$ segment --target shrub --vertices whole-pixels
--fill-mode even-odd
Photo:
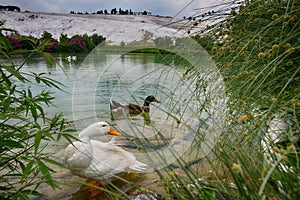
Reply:
[[[92,41],[91,39],[92,38],[87,35],[88,34],[83,34],[85,35],[82,35],[81,39],[85,42],[87,50],[90,51],[95,48],[95,46]]]
[[[85,41],[83,39],[76,37],[74,38],[72,38],[69,43],[71,44],[78,45],[82,50],[87,51],[88,51]]]
[[[64,44],[69,42],[70,39],[68,38],[67,34],[63,34],[63,32],[60,36],[59,41],[60,43],[64,43]]]
[[[65,43],[67,44],[63,43],[59,43],[59,44],[55,46],[54,51],[55,52],[62,53],[66,52],[75,53],[86,52],[80,45],[76,43],[75,44]]]
[[[22,49],[27,50],[31,50],[35,49],[38,44],[37,40],[38,42],[38,40],[32,36],[21,36],[20,38],[20,42],[22,46]]]
[[[97,46],[106,40],[106,38],[102,36],[97,34],[93,34],[91,37],[91,40],[95,46],[96,47]]]
[[[22,36],[15,33],[6,37],[10,43],[12,48],[15,50],[19,49],[32,50],[38,46],[43,40],[43,43],[49,45],[44,48],[44,52],[79,52],[77,53],[84,52],[88,52],[94,49],[96,46],[105,41],[105,38],[102,36],[94,33],[91,37],[86,34],[82,35],[76,35],[71,38],[72,39],[68,38],[67,34],[61,34],[59,40],[52,38],[52,34],[45,31],[40,39],[35,38],[31,36]],[[0,23],[0,25],[4,23]]]
[[[55,165],[61,167],[65,167],[53,158],[52,155],[43,151],[45,147],[44,143],[51,141],[59,141],[62,136],[69,140],[73,137],[68,134],[68,131],[62,113],[54,116],[48,116],[45,111],[45,107],[49,106],[54,98],[51,93],[45,89],[39,93],[35,93],[29,88],[23,87],[29,82],[43,85],[44,88],[53,87],[60,89],[61,85],[59,82],[45,76],[45,73],[38,73],[23,71],[23,66],[30,58],[36,54],[40,54],[53,64],[53,59],[49,53],[44,52],[45,48],[49,44],[43,42],[39,44],[32,50],[14,50],[8,39],[3,35],[2,30],[8,30],[0,28],[0,54],[1,58],[0,67],[0,108],[1,112],[0,117],[0,199],[29,199],[33,196],[44,197],[37,191],[42,184],[46,184],[55,189],[59,187],[59,183],[52,178],[52,174],[55,172],[50,165]],[[25,57],[21,62],[15,63],[12,56],[20,53]]]
[[[58,41],[52,38],[47,41],[50,43],[47,47],[46,45],[46,48],[43,50],[46,52],[53,52],[54,51],[56,46],[58,45]]]
[[[11,36],[7,36],[7,38],[11,44],[14,50],[21,49],[22,47],[22,43],[21,45],[20,38],[16,35],[9,35]]]
[[[52,38],[52,34],[46,31],[44,31],[42,35],[41,39],[46,40],[48,40]]]

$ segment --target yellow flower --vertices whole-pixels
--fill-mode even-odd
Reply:
[[[143,147],[142,146],[138,146],[137,149],[138,151],[142,151],[143,149]]]
[[[294,16],[291,16],[290,21],[293,21],[297,20],[298,17],[296,15],[292,15]]]
[[[290,15],[286,15],[284,16],[285,20],[288,20],[292,17]]]
[[[276,102],[277,102],[277,98],[273,97],[271,97],[271,101]]]
[[[289,61],[285,64],[288,66],[292,66],[293,65],[293,61]]]
[[[261,52],[258,54],[258,57],[262,59],[263,58],[265,57],[265,53]]]
[[[241,173],[242,171],[241,166],[238,164],[234,163],[232,167],[232,170],[237,173]]]
[[[274,20],[278,18],[278,14],[273,14],[272,17],[273,21]]]
[[[249,119],[250,118],[249,115],[245,115],[241,116],[237,119],[240,121],[244,121]]]
[[[291,45],[290,43],[286,43],[284,47],[288,49],[292,46]]]
[[[287,147],[287,151],[291,152],[295,152],[296,150],[294,145],[290,145]]]
[[[275,50],[279,49],[279,45],[276,45],[276,44],[272,46],[272,51],[277,51]]]
[[[175,176],[175,172],[173,171],[169,171],[169,173],[170,177],[174,177]]]
[[[291,104],[294,105],[299,106],[300,105],[300,101],[296,99],[291,99]]]
[[[288,157],[287,156],[283,156],[282,159],[285,163],[286,162],[288,161]]]
[[[237,47],[236,51],[241,51],[243,49],[241,47]]]
[[[223,65],[224,67],[228,67],[230,65],[226,62],[224,62]]]

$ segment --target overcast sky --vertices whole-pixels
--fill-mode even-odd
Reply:
[[[106,9],[110,12],[112,8],[122,8],[123,10],[130,9],[133,11],[143,11],[145,10],[155,15],[170,16],[174,17],[191,16],[196,13],[201,11],[194,10],[196,9],[218,4],[233,0],[166,0],[0,0],[0,5],[15,5],[20,7],[22,11],[28,10],[29,11],[40,12],[63,13],[70,13],[70,11],[81,12],[85,13],[86,12],[90,13],[95,12]]]

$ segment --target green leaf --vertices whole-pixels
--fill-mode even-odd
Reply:
[[[64,123],[65,125],[64,120],[63,118],[62,121],[60,125],[60,129],[58,130],[62,131],[64,127]]]
[[[31,98],[32,98],[32,93],[30,89],[27,90],[28,94],[28,97]]]
[[[35,77],[36,82],[39,83],[40,83],[40,77]]]
[[[78,130],[72,129],[67,129],[63,130],[63,132],[68,133],[73,133],[77,131]]]
[[[0,118],[1,120],[10,119],[8,118],[13,119],[26,120],[26,118],[22,117],[21,116],[12,114],[0,113]]]
[[[1,76],[1,78],[4,80],[2,81],[6,81],[4,82],[9,86],[11,86],[11,82],[4,72],[3,72],[2,68],[0,68]]]
[[[211,189],[205,188],[204,187],[203,195],[203,199],[208,200],[215,200],[216,198],[215,191]]]
[[[10,98],[6,98],[3,102],[3,109],[4,111],[8,109],[10,105],[11,101],[11,99]]]
[[[45,136],[46,136],[52,140],[54,140],[54,139],[50,132],[49,132],[45,130],[44,132],[43,132]]]
[[[30,110],[33,117],[35,121],[36,121],[38,117],[36,107],[35,106],[31,104],[30,106]]]
[[[0,113],[0,120],[5,120],[7,117],[8,116],[4,113]]]
[[[21,161],[17,161],[19,164],[22,170],[23,172],[25,168],[25,167],[24,163]]]
[[[47,184],[51,186],[53,189],[57,188],[57,186],[55,182],[55,180],[54,182],[50,173],[50,169],[40,160],[39,159],[38,164],[39,168],[45,179]]]
[[[49,179],[50,173],[49,174],[49,169],[42,161],[38,160],[37,162],[40,170],[44,177],[44,178]]]
[[[19,49],[12,51],[11,54],[28,54],[33,52],[33,50]]]
[[[60,163],[51,159],[46,158],[42,158],[42,160],[46,161],[47,163],[55,165],[59,167],[67,169],[67,167]]]
[[[35,136],[34,143],[35,153],[36,155],[39,148],[40,143],[42,138],[42,131],[38,131],[36,135]]]
[[[15,93],[16,85],[14,85],[10,88],[10,92],[9,95],[13,95]]]
[[[9,66],[1,66],[4,68],[10,73],[21,81],[24,82],[25,82],[26,79],[17,71],[13,68],[15,67]]]
[[[20,143],[16,141],[12,140],[4,139],[0,138],[0,145],[1,147],[5,147],[20,148],[24,148],[24,146]]]
[[[22,190],[22,193],[28,195],[32,195],[42,197],[46,195],[42,195],[44,194],[37,192],[39,191],[33,190]]]
[[[6,186],[0,186],[0,191],[6,191],[12,189],[14,187]],[[1,194],[0,196],[1,198]]]
[[[62,137],[61,136],[65,138],[69,143],[73,143],[72,139],[73,140],[78,141],[80,140],[76,137],[72,135],[68,134],[67,134],[62,133],[57,136],[60,137],[56,140],[58,140]]]
[[[21,177],[23,175],[19,173],[13,173],[11,174],[7,174],[4,176],[13,177]]]
[[[43,108],[39,105],[36,105],[36,107],[40,112],[43,119],[45,122],[45,116]]]
[[[23,178],[25,178],[29,175],[32,170],[33,165],[35,162],[36,161],[33,160],[29,161],[29,162],[25,168],[23,172]]]
[[[58,125],[59,121],[62,117],[62,113],[58,114],[60,115],[55,115],[51,120],[49,130],[50,130]]]

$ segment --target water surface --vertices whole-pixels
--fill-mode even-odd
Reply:
[[[37,73],[46,72],[50,78],[57,80],[63,84],[63,92],[51,87],[54,97],[54,105],[46,109],[48,115],[53,115],[63,112],[66,119],[73,122],[75,128],[79,131],[91,124],[98,121],[107,121],[124,134],[119,140],[119,144],[136,155],[138,159],[149,166],[149,171],[162,168],[171,164],[176,168],[175,160],[189,153],[187,163],[197,161],[200,153],[191,153],[190,148],[193,143],[201,122],[203,126],[212,118],[207,112],[200,112],[202,104],[206,101],[206,97],[195,93],[196,79],[185,79],[183,75],[188,67],[185,62],[178,62],[178,58],[173,55],[139,54],[123,54],[103,53],[94,51],[87,56],[82,54],[76,55],[78,60],[69,62],[65,58],[70,55],[55,55],[59,65],[50,66],[40,57],[35,57],[29,63],[25,65],[23,70]],[[122,102],[130,102],[142,105],[144,100],[147,95],[154,95],[162,103],[151,103],[150,114],[151,124],[146,124],[143,116],[118,118],[112,121],[109,105],[109,99]],[[69,181],[74,180],[84,180],[74,176],[67,170],[58,169],[56,178],[69,184],[56,192],[50,192],[48,187],[42,188],[42,192],[54,198],[68,199],[86,191],[80,189],[80,185]],[[52,153],[60,162],[64,164],[63,153],[69,142],[61,141],[60,143],[48,144],[47,151]],[[154,173],[148,173],[146,177],[133,180],[141,185],[146,184],[157,178]],[[29,87],[35,92],[42,91],[45,87],[33,84],[22,86]],[[107,141],[110,137],[98,138]],[[139,151],[139,147],[143,147],[143,151]]]

